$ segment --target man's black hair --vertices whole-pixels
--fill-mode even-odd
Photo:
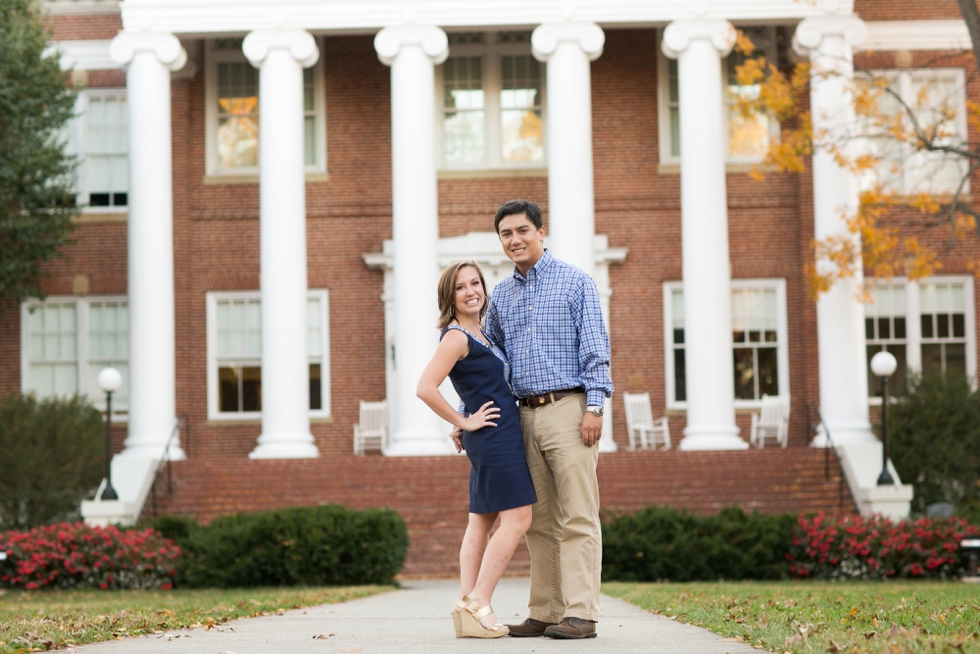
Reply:
[[[524,214],[537,230],[541,229],[543,225],[542,213],[537,204],[531,201],[520,199],[514,199],[504,203],[497,209],[494,220],[495,231],[499,234],[499,225],[502,219],[511,215]]]

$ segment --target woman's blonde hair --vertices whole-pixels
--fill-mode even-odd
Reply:
[[[489,293],[487,292],[485,280],[482,271],[474,261],[459,261],[451,264],[442,272],[438,285],[438,302],[440,313],[438,321],[438,329],[445,329],[455,318],[455,289],[460,271],[466,267],[471,267],[476,270],[485,294],[484,304],[480,312],[481,323],[487,312],[489,304]]]

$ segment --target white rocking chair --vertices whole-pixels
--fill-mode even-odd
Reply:
[[[629,438],[629,450],[635,450],[638,442],[641,449],[656,449],[657,443],[662,443],[665,449],[671,449],[671,444],[669,430],[669,422],[667,416],[654,420],[652,415],[649,392],[643,393],[624,393],[623,397]]]
[[[354,425],[354,455],[361,455],[370,450],[383,451],[387,445],[387,414],[385,401],[375,402],[360,401],[359,416],[359,423]]]
[[[790,409],[789,398],[774,396],[763,395],[762,400],[761,414],[752,413],[751,422],[750,444],[756,447],[763,448],[767,438],[774,439],[781,447],[786,448],[788,440],[788,424]]]

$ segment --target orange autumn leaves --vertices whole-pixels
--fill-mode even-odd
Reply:
[[[812,298],[829,290],[837,281],[854,277],[860,269],[870,274],[859,293],[862,301],[869,301],[872,280],[902,274],[913,280],[927,277],[941,268],[940,253],[933,244],[944,241],[947,252],[963,239],[976,237],[977,215],[965,195],[967,179],[980,165],[980,151],[961,141],[956,131],[957,107],[948,97],[937,97],[936,89],[922,83],[911,97],[896,90],[895,77],[860,73],[852,79],[839,79],[850,93],[855,126],[846,133],[825,129],[814,130],[807,102],[811,75],[827,79],[838,73],[812,70],[807,62],[796,63],[790,71],[781,70],[764,56],[755,56],[755,45],[739,30],[734,48],[745,56],[745,62],[736,67],[736,85],[757,89],[756,93],[734,93],[731,100],[744,117],[765,113],[780,124],[780,138],[771,141],[762,166],[780,172],[805,173],[810,155],[821,149],[859,180],[859,206],[848,211],[841,209],[845,231],[811,242],[813,258],[803,267]],[[906,161],[955,161],[953,183],[936,192],[917,184],[904,183]],[[966,101],[968,123],[980,130],[980,105]],[[759,181],[765,177],[758,169],[749,174]],[[936,228],[946,229],[939,238],[929,233]],[[972,267],[980,275],[977,261]]]

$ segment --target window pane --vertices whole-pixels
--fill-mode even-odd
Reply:
[[[941,145],[955,145],[961,142],[955,118],[959,107],[964,103],[962,93],[958,90],[954,79],[924,72],[912,76],[911,97],[907,100],[912,106],[915,117],[926,130],[934,130],[937,135],[935,143]],[[956,190],[963,172],[961,157],[937,151],[929,151],[914,143],[912,154],[907,163],[914,175],[910,192],[935,193],[948,193]]]
[[[544,160],[540,63],[531,56],[522,56],[510,57],[506,56],[501,58],[502,66],[502,85],[500,98],[501,114],[502,146],[501,156],[505,162],[540,162]]]
[[[318,410],[322,409],[322,391],[321,368],[320,364],[310,364],[309,369],[309,401],[311,410]]]
[[[220,167],[235,168],[256,166],[258,146],[258,82],[257,71],[248,64],[241,62],[218,63],[218,125],[216,139]]]
[[[961,338],[965,337],[965,315],[961,313],[957,313],[952,315],[953,336],[957,338]]]
[[[896,371],[889,379],[889,396],[900,396],[905,394],[907,389],[907,377],[908,373],[906,351],[906,346],[898,343],[886,346],[878,345],[869,345],[867,349],[869,396],[882,398],[883,387],[880,378],[873,374],[870,369],[870,360],[877,352],[884,351],[892,353],[897,363]]]
[[[933,315],[923,314],[921,317],[921,334],[923,338],[934,338],[933,321]]]
[[[754,111],[744,116],[738,106],[739,100],[753,100],[758,97],[761,87],[757,84],[739,85],[737,81],[736,67],[742,65],[747,57],[742,53],[733,51],[726,59],[728,116],[729,155],[737,157],[762,157],[767,153],[769,145],[769,119],[766,114]],[[768,32],[766,28],[741,28],[758,49],[749,57],[755,57],[764,52],[768,42]]]
[[[247,366],[242,368],[242,411],[261,411],[261,368],[257,366]]]
[[[685,315],[683,297],[683,291],[679,289],[672,291],[671,298],[672,303],[671,307],[672,313],[672,321],[674,329],[683,329],[685,325],[684,321]]]
[[[315,141],[316,143],[314,116],[306,116],[304,119],[304,163],[308,166],[316,165]]]
[[[682,348],[674,348],[674,379],[675,399],[678,403],[686,401],[686,369],[685,350]]]
[[[735,398],[740,399],[751,400],[756,399],[755,390],[755,380],[754,357],[752,348],[734,348],[734,366]]]
[[[903,317],[898,317],[896,316],[893,321],[894,323],[894,337],[897,339],[902,339],[906,338],[906,319]]]
[[[485,157],[485,130],[484,93],[482,81],[482,57],[455,57],[447,59],[443,67],[443,155],[446,163],[467,164],[484,162]]]
[[[772,396],[779,395],[777,352],[777,348],[759,348],[757,351],[759,383],[759,390],[760,398],[763,394]]]
[[[307,315],[308,349],[308,355],[312,357],[317,357],[322,355],[321,316],[320,303],[319,299],[312,299],[308,300]]]
[[[673,343],[679,345],[684,343],[684,329],[672,329],[673,337]]]
[[[218,395],[219,412],[236,412],[240,411],[239,397],[239,372],[237,366],[230,366],[228,367],[219,367],[218,374],[219,384]]]
[[[940,338],[948,338],[950,335],[950,331],[949,318],[948,314],[940,314],[936,316],[937,332],[937,336]]]
[[[922,344],[921,352],[922,358],[922,371],[923,377],[930,377],[937,376],[942,374],[942,344],[934,343]]]
[[[959,343],[950,343],[945,345],[945,370],[948,378],[966,378],[966,357],[965,344]]]
[[[879,317],[878,320],[878,337],[882,339],[891,339],[890,319],[887,317]]]

